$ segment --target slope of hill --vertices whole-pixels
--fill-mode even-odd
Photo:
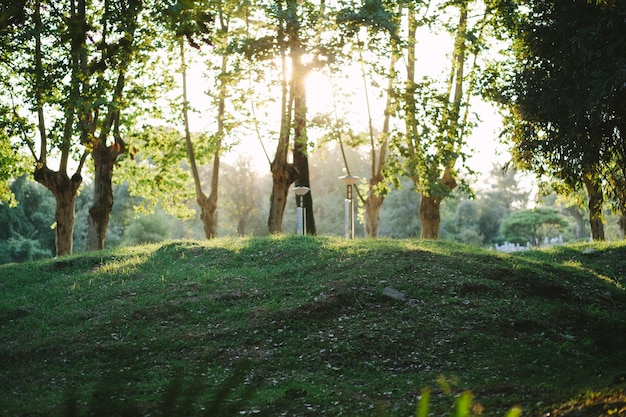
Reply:
[[[520,405],[525,415],[626,415],[625,383],[626,367],[626,243],[569,246],[507,255],[441,242],[410,240],[346,240],[327,237],[278,236],[265,238],[221,239],[206,242],[182,241],[93,253],[25,264],[0,265],[0,416],[194,416],[199,415],[324,416],[414,415],[420,397],[430,391],[430,415],[449,414],[455,399],[465,391],[474,395],[470,413],[502,417],[511,406]]]

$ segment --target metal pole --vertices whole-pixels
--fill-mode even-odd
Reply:
[[[304,195],[301,195],[300,198],[301,217],[302,231],[302,235],[306,235],[307,230],[306,229],[306,209],[304,206]]]
[[[348,239],[354,239],[354,205],[352,191],[352,187],[357,181],[359,177],[350,175],[346,175],[338,178],[347,185],[346,189],[345,210],[345,237]]]
[[[304,233],[304,225],[303,221],[302,210],[303,210],[301,206],[297,206],[297,234],[299,235],[303,235]],[[300,199],[303,197],[299,197]]]
[[[294,191],[297,197],[297,235],[306,235],[306,210],[304,207],[304,195],[309,192],[309,187],[299,186],[294,188]]]
[[[350,200],[346,198],[344,201],[345,221],[344,219],[345,231],[345,235],[346,239],[350,239],[351,234],[350,229],[350,208],[351,204]]]
[[[354,239],[354,206],[352,192],[352,185],[348,185],[347,188],[347,198],[349,201],[349,211],[350,231],[350,239]]]

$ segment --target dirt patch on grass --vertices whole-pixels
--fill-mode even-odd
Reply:
[[[340,281],[330,282],[325,291],[318,296],[315,300],[301,305],[294,309],[292,313],[295,317],[299,317],[321,319],[335,316],[343,309],[359,304],[359,294],[363,294],[363,289],[349,287]]]

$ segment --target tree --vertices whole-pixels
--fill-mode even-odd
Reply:
[[[494,164],[489,173],[489,177],[487,181],[488,189],[477,191],[479,197],[477,202],[479,211],[478,224],[479,233],[483,236],[483,244],[489,244],[496,243],[501,240],[500,232],[501,230],[501,222],[513,211],[526,209],[528,205],[530,192],[522,187],[519,176],[520,171],[513,166],[497,164]]]
[[[520,167],[534,172],[539,176],[548,175],[558,178],[574,189],[585,187],[589,203],[589,217],[593,240],[604,240],[602,213],[606,183],[619,183],[611,178],[623,177],[626,166],[624,136],[626,109],[626,75],[623,70],[626,63],[626,41],[621,34],[626,30],[626,2],[622,0],[607,2],[572,1],[523,1],[518,6],[516,19],[509,19],[509,28],[514,38],[514,58],[511,71],[507,73],[498,68],[498,72],[507,75],[494,77],[499,80],[489,92],[489,96],[502,103],[507,111],[508,136],[513,146],[513,157]],[[618,188],[612,188],[612,193],[619,198]]]
[[[507,241],[514,243],[525,244],[529,242],[533,245],[541,245],[545,238],[555,237],[555,233],[564,230],[568,225],[567,220],[556,210],[548,208],[536,208],[529,210],[524,210],[513,212],[502,224],[502,234]]]
[[[580,239],[589,239],[589,234],[587,231],[588,220],[587,211],[585,207],[586,201],[586,195],[583,189],[575,190],[562,181],[555,180],[548,184],[539,186],[543,195],[542,200],[544,202],[547,196],[553,200],[555,205],[562,207],[562,212],[571,216],[574,220],[576,225],[575,238]]]
[[[70,156],[79,141],[73,131],[76,126],[82,76],[81,58],[85,37],[85,18],[84,3],[58,4],[54,7],[35,1],[31,3],[23,2],[19,5],[9,3],[8,13],[11,17],[2,29],[2,37],[11,47],[3,51],[2,72],[11,75],[1,81],[12,83],[3,87],[2,102],[10,110],[2,114],[6,124],[7,115],[27,114],[37,123],[25,118],[12,118],[18,125],[14,132],[30,150],[35,165],[34,178],[51,191],[56,199],[56,251],[58,256],[72,253],[72,234],[74,222],[74,203],[77,191],[82,181],[81,172],[88,153],[84,147],[78,151],[77,163],[73,175],[68,175]],[[50,155],[54,150],[58,150],[59,169],[54,172],[49,166]],[[39,135],[39,151],[36,150],[35,130]],[[57,28],[57,33],[52,33],[53,28]],[[44,43],[46,47],[45,55],[43,49]]]
[[[149,35],[149,31],[138,29],[139,22],[147,22],[139,17],[144,12],[144,3],[138,0],[91,2],[84,0],[70,0],[53,3],[38,1],[3,3],[2,15],[8,14],[9,18],[1,28],[3,40],[11,47],[4,50],[1,72],[10,76],[0,78],[5,83],[10,81],[10,91],[2,93],[2,102],[9,111],[2,113],[4,125],[11,116],[10,121],[19,126],[13,131],[14,139],[20,139],[33,157],[34,178],[52,192],[56,200],[56,252],[58,256],[72,254],[73,245],[74,211],[76,196],[82,181],[82,171],[88,156],[92,156],[94,163],[94,199],[89,218],[89,247],[95,249],[103,247],[110,210],[113,203],[111,178],[115,159],[126,150],[122,136],[122,110],[128,107],[140,89],[134,87],[132,95],[127,94],[130,72],[137,70],[141,65],[139,50],[149,49],[148,43],[141,43],[137,36]],[[51,168],[58,161],[58,170]],[[15,115],[28,115],[21,118]]]
[[[142,31],[139,27],[144,4],[137,0],[128,0],[119,2],[104,2],[102,13],[100,32],[101,40],[95,44],[92,51],[88,51],[85,43],[81,66],[86,69],[88,60],[96,60],[102,68],[93,83],[85,82],[82,87],[82,93],[89,97],[86,107],[79,112],[79,125],[81,132],[81,142],[90,150],[94,165],[94,185],[93,204],[89,210],[87,250],[96,250],[103,249],[114,199],[112,176],[115,163],[118,157],[126,152],[126,144],[122,137],[121,128],[122,111],[133,99],[132,95],[127,93],[129,74],[133,68],[139,73],[145,58],[141,58],[140,50],[148,45],[148,40],[142,37]],[[83,23],[87,29],[88,18]],[[90,36],[88,33],[79,36]]]
[[[424,77],[418,81],[417,76],[417,50],[416,46],[418,30],[430,20],[417,15],[418,11],[414,3],[407,3],[405,7],[407,15],[407,37],[404,63],[406,63],[405,80],[400,99],[402,109],[401,113],[404,123],[404,131],[393,139],[392,143],[399,156],[395,162],[395,169],[412,179],[416,188],[422,195],[419,211],[422,230],[421,238],[438,239],[439,231],[441,202],[458,186],[456,164],[459,159],[463,160],[463,151],[464,139],[470,127],[468,116],[469,112],[469,97],[474,85],[477,57],[482,39],[482,33],[491,10],[487,7],[475,27],[470,27],[467,21],[471,3],[467,0],[447,4],[459,8],[456,13],[457,21],[451,25],[454,48],[451,55],[449,76],[440,89],[440,84],[435,79]]]
[[[6,99],[13,99],[12,92],[14,70],[10,62],[15,58],[18,48],[12,43],[18,36],[19,29],[27,20],[24,2],[19,0],[7,0],[0,5],[0,84],[8,95],[0,95],[0,203],[7,203],[13,206],[17,203],[10,187],[11,180],[18,177],[26,171],[24,157],[14,138],[21,136],[21,129],[24,124],[24,120],[15,110],[14,106],[5,103]]]
[[[178,1],[168,9],[178,46],[181,66],[182,88],[182,111],[184,127],[184,134],[188,160],[194,184],[197,203],[201,211],[201,217],[206,239],[217,237],[217,210],[220,158],[222,143],[225,133],[225,105],[227,93],[227,84],[228,56],[226,52],[229,35],[230,23],[233,5],[227,2],[218,5],[216,10],[209,9],[209,3],[201,1],[196,4],[192,2]],[[196,160],[197,147],[194,148],[189,122],[189,108],[187,80],[186,41],[195,49],[199,49],[202,43],[216,44],[219,49],[221,58],[220,74],[218,78],[217,93],[217,130],[212,140],[213,156],[213,167],[209,195],[207,196],[203,189]],[[214,34],[211,26],[215,15],[217,19],[217,29]]]
[[[357,59],[361,69],[363,79],[368,119],[368,130],[370,165],[367,193],[365,197],[357,186],[357,194],[364,208],[365,230],[366,236],[374,238],[378,236],[381,209],[387,192],[388,181],[386,177],[387,156],[391,131],[391,119],[394,109],[394,83],[397,76],[396,71],[397,64],[400,57],[400,49],[397,44],[399,39],[399,14],[388,10],[389,5],[385,5],[382,1],[364,1],[359,7],[345,8],[340,13],[338,19],[343,30],[349,36],[355,38],[354,47],[358,55]],[[387,53],[389,60],[389,64],[384,70],[387,83],[382,132],[376,136],[372,120],[372,110],[369,97],[366,65],[363,49],[380,51],[377,55]],[[368,28],[367,44],[359,37],[361,27]],[[347,174],[350,174],[350,169],[344,156]],[[341,144],[341,132],[337,132],[338,137]]]
[[[504,205],[498,201],[487,198],[480,201],[480,212],[478,220],[478,229],[479,233],[483,238],[482,244],[492,244],[498,242],[500,239],[501,222],[508,213]]]
[[[329,12],[324,1],[317,4],[310,1],[288,0],[275,0],[270,7],[266,8],[267,17],[274,23],[274,34],[249,41],[247,55],[256,59],[277,59],[280,67],[280,125],[278,135],[278,141],[274,157],[270,164],[273,182],[268,220],[269,233],[280,233],[290,185],[310,187],[308,156],[309,144],[307,133],[307,100],[306,81],[310,72],[320,67],[333,58],[332,54],[321,41],[321,30],[324,23],[330,21]],[[307,233],[316,234],[312,196],[313,192],[309,192],[304,197],[304,206],[307,211]],[[293,161],[289,163],[288,158],[290,147],[293,155]]]
[[[131,154],[120,162],[118,168],[118,181],[122,183],[127,182],[132,197],[141,199],[137,207],[138,211],[144,212],[151,212],[157,207],[169,214],[181,218],[193,216],[194,211],[185,204],[194,196],[193,186],[190,182],[189,167],[184,162],[187,156],[180,132],[174,128],[166,127],[143,126],[135,131],[129,132],[129,146],[132,150]],[[201,143],[209,143],[206,137],[202,135],[197,139],[194,134],[192,140]]]

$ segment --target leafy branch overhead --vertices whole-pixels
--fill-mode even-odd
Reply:
[[[215,32],[215,13],[211,11],[212,2],[205,0],[177,0],[173,3],[169,4],[165,3],[165,11],[163,12],[166,24],[172,28],[174,36],[178,38],[182,37],[186,39],[189,45],[196,49],[200,49],[201,45],[213,45],[213,35]]]

